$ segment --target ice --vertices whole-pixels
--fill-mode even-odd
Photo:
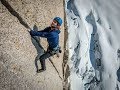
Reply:
[[[70,79],[70,86],[71,90],[119,90],[120,88],[120,81],[119,83],[120,74],[118,69],[120,68],[120,57],[119,53],[120,47],[120,32],[119,28],[120,24],[120,16],[119,18],[120,12],[120,1],[118,0],[66,0],[65,3],[65,9],[67,18],[68,34],[68,41],[69,59],[69,63],[70,71],[71,73],[69,77]]]

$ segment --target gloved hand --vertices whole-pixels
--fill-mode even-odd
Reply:
[[[62,51],[63,50],[59,49],[59,53],[62,53]]]

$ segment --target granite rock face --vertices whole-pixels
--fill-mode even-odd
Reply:
[[[63,76],[62,70],[63,56],[63,52],[58,59],[56,56],[52,57],[51,58],[55,66],[59,73],[59,75],[49,60],[46,60],[47,71],[40,73],[36,73],[36,67],[35,62],[37,62],[39,68],[40,68],[40,64],[38,58],[43,52],[43,51],[36,41],[36,40],[33,39],[27,31],[30,28],[26,28],[25,24],[29,26],[32,30],[35,25],[38,29],[36,30],[41,30],[50,25],[50,24],[55,16],[60,16],[63,20],[64,16],[63,1],[61,0],[5,0],[7,1],[1,0],[0,5],[0,90],[61,90],[63,89],[62,80],[59,78]],[[61,28],[60,40],[60,44],[63,50],[64,38],[64,24]],[[39,39],[41,40],[37,39],[41,46],[46,50],[47,46],[47,44],[46,39],[41,38]],[[9,8],[9,6],[5,7],[5,3],[7,2],[10,6]],[[15,10],[14,11],[10,10],[11,8]]]

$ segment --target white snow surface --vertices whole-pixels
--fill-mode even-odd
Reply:
[[[65,3],[65,8],[67,21],[68,31],[68,42],[69,58],[69,62],[68,62],[70,69],[70,74],[69,78],[70,88],[72,90],[120,90],[120,26],[120,0],[66,0]]]

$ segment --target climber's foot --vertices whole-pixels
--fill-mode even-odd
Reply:
[[[37,74],[38,73],[45,71],[47,69],[41,69],[37,70]]]

